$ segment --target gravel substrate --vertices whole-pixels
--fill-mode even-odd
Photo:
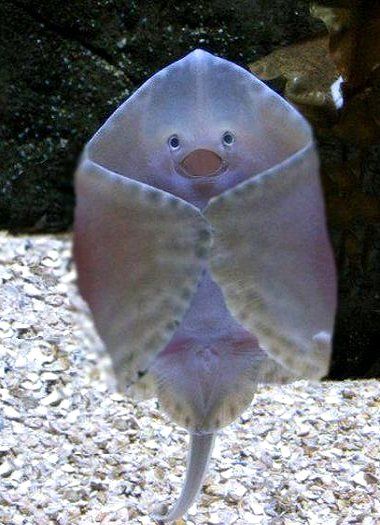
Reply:
[[[155,401],[137,403],[116,393],[108,373],[109,363],[85,314],[75,288],[75,274],[71,259],[71,240],[69,236],[13,237],[2,233],[0,237],[0,307],[0,525],[152,524],[149,513],[162,502],[173,502],[180,490],[187,452],[187,433],[174,425],[158,410]],[[301,381],[285,386],[264,386],[259,389],[251,406],[238,421],[220,433],[201,497],[181,524],[287,524],[358,524],[380,524],[380,381],[373,380],[315,384]]]

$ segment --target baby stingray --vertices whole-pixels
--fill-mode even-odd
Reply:
[[[199,492],[217,431],[235,419],[251,403],[258,381],[272,379],[274,375],[319,379],[328,371],[336,302],[335,266],[327,232],[316,151],[309,125],[294,108],[245,69],[198,49],[154,75],[113,113],[86,146],[76,176],[76,208],[74,247],[80,290],[90,307],[98,331],[110,353],[120,389],[125,392],[141,387],[146,395],[155,395],[172,419],[189,430],[191,437],[186,479],[179,500],[167,514],[155,516],[157,520],[172,522],[185,514]]]

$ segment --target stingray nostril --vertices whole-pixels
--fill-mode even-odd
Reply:
[[[174,150],[179,148],[180,144],[180,141],[177,135],[172,135],[168,140],[168,145],[169,143],[170,148]]]
[[[235,137],[233,133],[228,131],[226,131],[223,135],[222,140],[223,144],[228,146],[233,144],[234,140],[235,142]]]
[[[215,175],[219,171],[223,164],[222,158],[211,150],[202,149],[198,149],[193,151],[184,158],[181,163],[181,166],[187,175],[195,177]]]

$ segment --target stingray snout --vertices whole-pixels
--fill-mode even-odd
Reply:
[[[217,175],[221,170],[223,166],[223,161],[221,157],[211,150],[203,149],[196,149],[187,155],[180,163],[182,169],[188,177],[201,177]]]

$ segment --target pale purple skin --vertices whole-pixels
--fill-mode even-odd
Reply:
[[[116,111],[89,143],[77,175],[77,203],[75,233],[75,252],[81,293],[90,305],[97,328],[112,356],[116,373],[123,388],[130,382],[129,368],[149,372],[155,381],[159,398],[170,415],[192,433],[187,479],[179,501],[169,513],[155,518],[164,521],[172,521],[181,517],[192,503],[200,488],[211,452],[215,431],[235,419],[251,402],[258,379],[272,357],[296,374],[304,372],[311,377],[321,376],[328,363],[336,302],[336,284],[334,262],[325,225],[323,202],[310,128],[298,113],[249,73],[226,61],[198,50],[156,74]],[[153,313],[148,313],[144,301],[151,290],[152,297],[178,299],[178,327],[167,328],[170,315],[163,310],[163,327]],[[196,233],[207,227],[214,237],[210,255],[186,264],[186,249],[199,246]],[[151,343],[143,343],[144,321],[138,313],[145,315]],[[185,282],[188,298],[176,289]],[[316,341],[321,352],[316,351],[311,341]],[[134,347],[141,338],[141,351]],[[235,187],[242,188],[243,193],[231,191]],[[220,194],[226,194],[225,200],[217,200]],[[210,243],[205,242],[203,248],[207,252]],[[254,298],[247,299],[251,287]],[[139,287],[146,289],[140,298]]]

